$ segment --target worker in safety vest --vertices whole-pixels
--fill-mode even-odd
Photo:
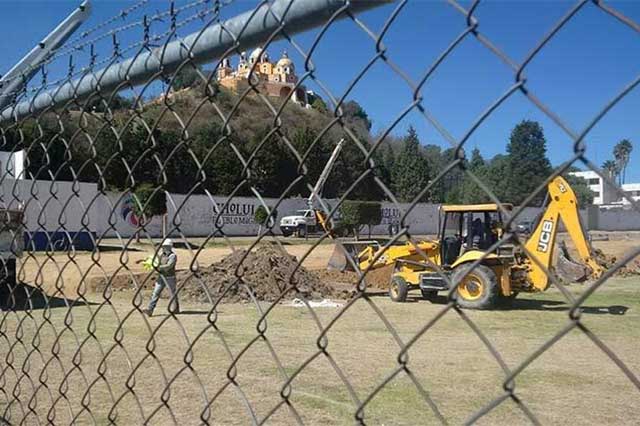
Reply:
[[[177,256],[173,249],[173,243],[171,239],[165,239],[162,243],[161,252],[153,261],[153,269],[158,272],[158,276],[148,308],[142,312],[151,317],[163,290],[165,286],[169,287],[171,299],[170,306],[170,311],[175,314],[180,313],[178,297],[176,291],[176,270]],[[174,303],[175,309],[171,310],[171,303]]]

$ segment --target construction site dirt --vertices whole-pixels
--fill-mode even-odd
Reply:
[[[152,253],[153,249],[150,244],[141,244],[128,252],[126,259],[118,252],[100,252],[100,268],[96,264],[91,253],[77,252],[72,262],[64,252],[49,254],[52,259],[37,255],[23,258],[18,270],[18,279],[31,286],[39,287],[51,296],[65,294],[70,299],[76,299],[79,293],[87,294],[87,299],[106,291],[130,291],[142,287],[145,291],[152,288],[156,274],[143,271],[141,262]],[[314,240],[309,241],[286,238],[282,247],[268,243],[257,246],[250,255],[244,265],[255,265],[244,272],[245,281],[271,280],[270,288],[283,288],[295,266],[295,259],[304,259],[301,267],[296,271],[295,276],[303,289],[307,288],[311,296],[347,299],[356,291],[356,285],[361,279],[360,273],[327,271],[327,260],[333,251],[333,244],[319,244],[309,253]],[[189,294],[197,298],[201,296],[196,288],[203,287],[196,282],[198,276],[210,283],[206,288],[215,288],[214,280],[228,283],[234,275],[238,259],[243,257],[247,246],[243,240],[238,240],[233,248],[217,244],[203,248],[198,252],[184,248],[175,249],[178,255],[179,284],[184,288],[185,298]],[[592,243],[595,249],[607,255],[601,259],[605,266],[611,266],[640,244],[640,233],[602,233]],[[383,292],[387,290],[391,271],[388,267],[367,272],[359,287],[365,286],[371,292]],[[622,276],[640,274],[640,261],[637,257],[616,273]],[[225,302],[246,300],[244,295],[233,296],[230,290]],[[285,300],[297,297],[294,289],[285,295]],[[265,293],[267,300],[274,300],[273,289]],[[193,270],[194,258],[198,265],[193,276],[189,271]],[[60,270],[55,267],[66,263],[70,265]],[[572,246],[568,244],[570,254],[574,254]],[[560,234],[559,239],[563,240],[564,235]],[[274,261],[277,266],[272,270]]]

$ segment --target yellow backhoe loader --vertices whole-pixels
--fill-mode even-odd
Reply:
[[[503,235],[503,219],[501,209],[495,204],[465,205],[446,205],[441,208],[441,223],[437,240],[386,247],[376,242],[362,242],[354,248],[348,245],[336,245],[336,251],[329,264],[338,269],[349,269],[349,264],[354,264],[362,271],[393,265],[389,294],[393,301],[404,302],[410,289],[420,289],[425,299],[431,299],[441,291],[449,291],[449,282],[460,284],[456,287],[458,303],[464,308],[487,309],[493,307],[501,299],[511,299],[521,292],[539,292],[548,289],[550,281],[546,270],[569,282],[581,281],[589,277],[595,278],[602,274],[603,269],[597,262],[580,222],[577,198],[568,183],[561,177],[557,177],[548,184],[548,200],[546,208],[534,226],[534,230],[524,244],[526,250],[512,243],[500,245],[496,250],[488,251]],[[562,221],[579,254],[583,264],[572,262],[564,246],[557,256],[557,262],[553,264],[556,240],[560,219]],[[511,211],[513,206],[503,204],[504,210]],[[477,266],[471,267],[478,259],[482,259]],[[343,261],[346,255],[352,258]]]

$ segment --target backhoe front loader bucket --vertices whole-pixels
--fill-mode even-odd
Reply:
[[[380,247],[380,243],[374,240],[360,241],[350,240],[352,241],[340,241],[335,243],[333,252],[328,262],[327,268],[330,270],[336,270],[341,272],[348,271],[354,271],[354,264],[357,269],[364,255],[366,257],[373,253]]]
[[[571,259],[564,241],[559,244],[560,249],[558,252],[555,271],[559,278],[565,282],[570,283],[577,282],[581,282],[587,279],[592,273],[590,266],[575,262]]]

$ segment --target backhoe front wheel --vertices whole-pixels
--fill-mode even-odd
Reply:
[[[389,291],[389,295],[392,301],[397,302],[405,302],[407,298],[409,287],[407,282],[402,278],[398,276],[394,276],[391,281]]]
[[[478,265],[473,268],[469,265],[462,265],[455,270],[452,276],[453,283],[460,282],[456,288],[458,305],[464,308],[475,309],[488,309],[494,307],[498,301],[499,293],[499,288],[496,275],[492,269],[484,265]]]

